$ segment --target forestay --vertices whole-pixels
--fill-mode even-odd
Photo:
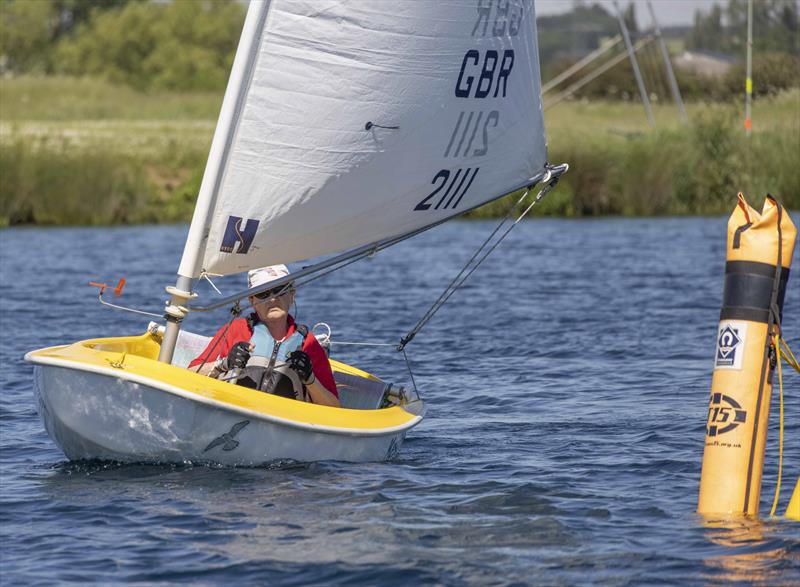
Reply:
[[[273,263],[286,263],[341,251],[413,231],[515,190],[544,169],[546,158],[534,9],[532,1],[452,0],[395,0],[390,3],[371,0],[275,0],[251,3],[179,274],[195,278],[202,272],[230,274]]]

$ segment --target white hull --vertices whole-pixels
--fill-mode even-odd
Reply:
[[[70,460],[101,459],[128,462],[171,462],[216,463],[226,465],[256,465],[280,459],[303,461],[335,460],[352,461],[381,461],[395,455],[405,437],[405,430],[373,435],[316,430],[268,420],[257,414],[213,406],[169,393],[154,387],[101,374],[61,367],[36,365],[35,370],[35,391],[39,413],[50,436]]]
[[[406,401],[403,405],[379,409],[330,408],[282,398],[211,379],[182,368],[157,362],[158,339],[148,333],[142,336],[91,340],[27,353],[26,359],[34,364],[34,390],[38,410],[47,432],[70,460],[97,459],[127,462],[212,463],[224,465],[258,465],[278,460],[316,461],[335,460],[360,462],[390,459],[397,453],[407,432],[422,420],[425,406],[421,400]],[[364,381],[373,376],[337,362],[341,377]]]

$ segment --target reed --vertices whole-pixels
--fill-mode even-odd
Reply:
[[[0,93],[2,100],[0,107],[0,117],[4,122],[20,121],[129,120],[195,120],[214,121],[218,115],[222,100],[222,92],[199,92],[187,93],[162,91],[142,92],[125,85],[114,84],[98,79],[61,76],[42,77],[22,76],[14,78],[4,78],[0,84]]]
[[[199,158],[186,156],[150,158],[129,150],[113,148],[113,143],[100,144],[65,140],[57,141],[50,137],[28,137],[18,134],[10,138],[5,136],[0,154],[0,226],[27,224],[46,225],[100,225],[169,222],[183,222],[190,218],[199,186],[202,164]]]
[[[190,219],[212,135],[220,98],[211,95],[145,94],[93,80],[20,78],[2,82],[0,127],[0,225],[33,224],[108,224],[158,222],[184,222]],[[546,112],[551,162],[570,162],[571,168],[559,185],[543,202],[535,214],[572,217],[607,215],[679,215],[728,213],[738,190],[757,198],[769,192],[781,198],[790,209],[800,209],[800,169],[795,158],[800,150],[800,91],[795,90],[755,103],[756,131],[748,141],[743,134],[738,105],[690,105],[691,127],[681,127],[673,109],[665,106],[656,107],[657,130],[649,129],[638,104],[579,102],[562,104]],[[488,218],[504,214],[509,204],[506,198],[471,212],[470,218]]]
[[[735,108],[728,106],[695,108],[689,129],[674,123],[657,130],[645,130],[621,116],[604,117],[595,112],[588,116],[595,124],[577,119],[560,133],[551,131],[549,155],[552,163],[568,162],[571,168],[554,191],[543,200],[536,215],[576,217],[611,215],[631,216],[724,214],[729,212],[738,192],[742,191],[757,200],[768,193],[778,196],[789,209],[800,210],[800,168],[797,164],[797,155],[800,151],[800,114],[796,111],[783,116],[765,116],[758,131],[749,140],[745,136]],[[509,197],[487,205],[469,214],[473,218],[490,218],[504,213],[514,198]],[[782,113],[786,102],[796,101],[800,95],[795,91],[777,102],[776,109]],[[622,127],[608,125],[612,121],[619,121]],[[619,105],[609,106],[617,111]]]

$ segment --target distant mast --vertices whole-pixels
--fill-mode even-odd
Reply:
[[[747,31],[746,84],[745,124],[746,134],[749,137],[752,131],[751,107],[752,93],[752,48],[753,26],[753,0],[748,0],[748,27]]]

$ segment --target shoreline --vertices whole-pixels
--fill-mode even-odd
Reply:
[[[17,78],[4,81],[0,89],[4,106],[0,129],[0,226],[119,226],[189,222],[200,186],[221,97],[215,94],[142,93],[97,80],[72,78]],[[657,104],[654,109],[659,126],[650,130],[639,103],[569,101],[545,112],[550,161],[571,164],[558,187],[532,212],[538,216],[571,218],[619,216],[626,217],[697,216],[729,213],[729,199],[741,191],[757,198],[769,192],[780,198],[788,209],[800,209],[800,169],[795,158],[800,149],[800,87],[757,101],[754,108],[755,131],[750,139],[745,138],[738,103],[687,104],[691,125],[683,127],[672,104]],[[502,218],[510,205],[501,198],[470,213],[468,219]]]

